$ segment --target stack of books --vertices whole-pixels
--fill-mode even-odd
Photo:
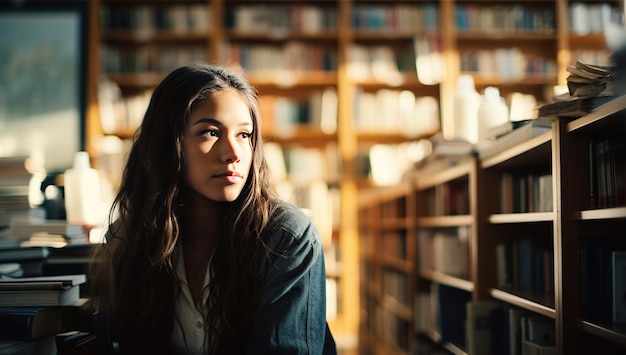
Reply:
[[[29,190],[29,186],[32,176],[31,172],[27,169],[28,157],[19,156],[17,157],[0,157],[0,209],[5,209],[10,211],[17,210],[24,210],[29,208],[28,198]]]
[[[95,342],[96,335],[77,330],[87,318],[85,311],[85,299],[80,299],[80,288],[86,281],[85,275],[81,274],[74,275],[22,278],[0,277],[0,354],[76,354],[79,348],[90,351],[82,353],[96,353]]]
[[[567,70],[570,74],[567,79],[567,84],[569,92],[571,96],[596,96],[602,94],[613,94],[613,80],[615,75],[615,71],[613,67],[609,66],[592,65],[583,63],[581,61],[577,61],[575,65],[567,67]]]
[[[80,286],[86,282],[86,276],[82,274],[74,275],[48,276],[15,278],[6,277],[0,278],[0,306],[62,306],[74,304],[80,300]]]
[[[44,246],[35,247],[6,246],[8,247],[0,247],[0,265],[5,266],[0,271],[0,276],[5,275],[15,277],[20,277],[25,276],[30,277],[43,275],[42,274],[43,267],[49,254],[49,248]],[[15,267],[10,267],[11,265],[15,265]]]
[[[70,224],[65,220],[40,219],[34,218],[12,218],[10,225],[11,235],[19,240],[22,246],[39,246],[62,247],[69,244],[82,243],[87,242],[87,235],[83,226]]]

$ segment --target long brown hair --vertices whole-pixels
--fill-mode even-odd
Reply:
[[[194,64],[174,70],[155,89],[140,128],[137,132],[125,169],[119,192],[114,202],[106,242],[96,249],[90,271],[90,281],[94,306],[106,313],[110,321],[114,338],[118,340],[123,352],[136,350],[162,352],[167,348],[175,318],[173,309],[175,285],[178,281],[174,268],[175,247],[180,236],[180,214],[183,210],[181,198],[183,156],[181,145],[185,123],[196,104],[212,93],[231,88],[237,90],[247,102],[253,122],[253,156],[250,174],[238,199],[225,205],[224,233],[213,256],[209,297],[205,302],[208,312],[207,320],[211,351],[234,353],[243,352],[244,340],[258,296],[257,274],[253,260],[263,246],[263,237],[272,227],[273,216],[280,210],[276,197],[270,186],[267,165],[263,154],[257,93],[242,77],[224,68],[203,64]]]

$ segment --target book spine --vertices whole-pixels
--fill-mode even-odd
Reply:
[[[17,314],[0,314],[0,338],[7,339],[21,339],[28,340],[33,338],[33,327],[35,315],[33,314],[15,313]]]

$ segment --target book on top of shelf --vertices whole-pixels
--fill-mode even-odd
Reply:
[[[567,84],[570,95],[577,97],[594,97],[606,93],[612,94],[614,90],[613,83],[615,75],[615,68],[608,66],[586,64],[578,60],[574,65],[569,65],[566,69],[570,74],[567,78]]]
[[[580,117],[617,98],[617,96],[613,94],[604,94],[592,96],[573,96],[566,94],[557,97],[555,102],[542,105],[538,107],[538,117],[542,118],[555,117],[553,116],[577,118]]]

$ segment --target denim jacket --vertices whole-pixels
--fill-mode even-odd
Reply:
[[[279,228],[266,239],[267,246],[276,253],[262,253],[258,257],[261,286],[258,310],[253,317],[251,331],[247,341],[247,354],[336,354],[335,343],[326,323],[325,267],[323,250],[319,233],[312,221],[298,208],[288,205],[283,215]]]
[[[319,232],[308,216],[298,208],[289,204],[285,204],[285,213],[281,215],[278,227],[266,239],[266,244],[272,252],[262,251],[256,259],[261,287],[259,293],[258,308],[253,316],[252,323],[246,346],[246,354],[256,354],[332,355],[337,354],[335,342],[326,322],[326,286],[324,255]],[[109,336],[109,324],[107,315],[98,312],[94,315],[96,331],[102,339],[100,346],[100,354],[118,354],[119,349]],[[168,349],[159,349],[164,353],[169,353]]]

